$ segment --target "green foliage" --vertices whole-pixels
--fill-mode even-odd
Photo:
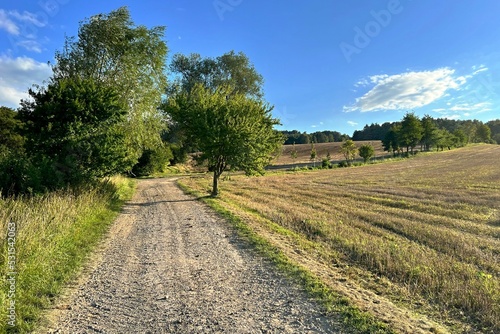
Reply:
[[[297,157],[297,151],[295,146],[295,142],[293,145],[293,148],[291,152],[291,157],[294,161]]]
[[[122,7],[107,14],[99,14],[81,22],[78,33],[78,39],[72,37],[67,39],[63,51],[56,53],[56,63],[53,67],[54,73],[53,82],[66,78],[75,78],[92,80],[98,84],[113,88],[117,93],[120,101],[126,108],[127,116],[122,123],[125,144],[128,149],[126,156],[130,165],[134,165],[145,149],[153,149],[161,143],[160,134],[165,125],[157,109],[161,103],[161,96],[166,87],[165,62],[168,49],[163,39],[165,28],[161,26],[150,29],[143,26],[135,26],[126,7]]]
[[[430,150],[432,146],[436,144],[437,140],[437,135],[438,129],[436,124],[434,120],[431,116],[427,115],[426,115],[422,118],[421,122],[422,126],[422,135],[421,142],[424,147],[425,150],[428,151]]]
[[[479,124],[476,128],[475,141],[478,142],[489,143],[491,140],[491,130],[489,126],[485,124]]]
[[[9,150],[12,151],[18,151],[22,149],[24,141],[24,138],[21,136],[20,131],[22,127],[22,123],[17,117],[17,113],[12,109],[7,107],[1,106],[0,109],[0,154]]]
[[[423,132],[423,128],[421,123],[418,117],[413,113],[408,112],[404,117],[401,123],[401,129],[399,135],[399,139],[401,146],[406,147],[408,153],[411,148],[412,153],[415,146],[419,143],[422,138]]]
[[[232,87],[232,90],[228,92],[228,95],[241,94],[250,97],[262,98],[263,94],[262,92],[263,78],[255,69],[245,54],[241,52],[237,54],[233,51],[229,52],[216,58],[203,58],[198,54],[192,54],[188,56],[180,54],[174,55],[170,68],[175,73],[180,74],[181,78],[178,84],[180,90],[190,92],[198,83],[214,92],[221,87]]]
[[[317,153],[314,143],[311,144],[310,160],[315,162],[316,161]]]
[[[340,133],[336,131],[319,131],[309,134],[305,132],[300,132],[296,130],[289,131],[287,130],[283,130],[279,131],[286,137],[285,145],[298,144],[308,144],[311,142],[317,143],[338,142],[349,136]]]
[[[228,87],[222,87],[213,92],[202,85],[196,84],[190,92],[182,92],[169,99],[164,106],[165,110],[180,127],[190,143],[197,147],[201,152],[198,159],[207,163],[209,170],[214,171],[213,197],[218,195],[218,179],[225,170],[244,170],[246,174],[263,173],[263,169],[271,160],[274,154],[280,147],[284,140],[281,134],[274,130],[274,126],[280,124],[277,119],[272,118],[271,112],[272,108],[260,100],[249,98],[242,94],[234,94],[228,99],[229,94],[234,93],[234,88]]]
[[[439,149],[444,150],[444,148],[450,149],[454,145],[454,141],[455,141],[454,137],[450,132],[445,129],[441,129],[436,131],[436,147]]]
[[[353,140],[348,139],[343,142],[340,148],[341,152],[344,156],[346,160],[347,164],[348,163],[354,159],[358,150]]]
[[[453,132],[453,145],[456,147],[462,147],[466,145],[467,143],[467,137],[464,132],[460,129],[458,129]]]
[[[31,99],[23,102],[19,114],[20,119],[25,123],[26,149],[30,156],[37,161],[47,159],[51,161],[54,174],[51,179],[57,179],[57,183],[53,181],[47,188],[51,188],[55,184],[60,185],[75,184],[125,171],[132,167],[127,157],[127,149],[125,145],[125,135],[121,126],[126,112],[118,96],[112,88],[102,86],[90,79],[68,79],[59,80],[48,85],[47,89],[29,90]]]
[[[322,160],[322,168],[332,168],[332,164],[330,159],[326,157]]]
[[[364,145],[362,145],[359,149],[359,156],[363,158],[365,163],[367,163],[374,155],[374,149],[372,145],[366,144]]]
[[[132,168],[132,173],[137,176],[145,176],[152,175],[156,173],[160,173],[164,171],[165,167],[169,164],[171,159],[174,157],[172,152],[169,146],[164,145],[154,150],[145,150],[142,155],[139,159],[138,163]]]

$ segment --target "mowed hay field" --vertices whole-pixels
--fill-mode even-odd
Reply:
[[[272,161],[272,165],[287,165],[297,163],[311,163],[310,156],[311,158],[311,144],[296,144],[295,149],[297,153],[297,158],[293,159],[291,155],[294,148],[294,145],[283,145],[281,153],[276,160]],[[322,143],[314,144],[317,153],[316,162],[320,162],[324,158],[330,153],[331,159],[335,161],[346,160],[339,149],[343,142],[331,142],[329,143]],[[389,154],[388,152],[384,152],[381,141],[373,140],[375,141],[356,141],[355,143],[358,148],[363,145],[368,144],[374,146],[375,157],[385,156]],[[360,158],[357,154],[356,158]]]
[[[348,168],[292,173],[280,173],[254,178],[235,176],[221,183],[220,204],[243,219],[254,230],[268,239],[278,249],[322,279],[333,291],[349,298],[353,305],[372,313],[397,330],[412,332],[412,326],[398,323],[409,314],[425,314],[429,322],[428,331],[473,332],[500,332],[500,145],[477,145],[445,152],[422,154],[406,160]],[[186,179],[181,182],[203,194],[210,189],[209,177]],[[402,315],[390,315],[393,309],[381,310],[386,300],[395,310],[402,309]]]

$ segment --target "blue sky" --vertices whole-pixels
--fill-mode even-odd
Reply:
[[[128,6],[135,23],[150,27],[161,25],[167,26],[166,37],[170,57],[176,53],[198,53],[204,56],[215,57],[232,50],[245,52],[265,80],[265,99],[275,106],[274,114],[283,122],[282,129],[306,131],[334,130],[349,134],[367,124],[401,120],[406,111],[413,111],[420,116],[426,115],[456,119],[478,119],[484,121],[500,118],[500,42],[500,0],[462,0],[273,0],[186,0],[142,1],[19,0],[0,3],[0,105],[15,107],[33,83],[40,83],[51,75],[47,61],[53,62],[55,51],[62,48],[65,36],[77,35],[79,21],[96,14],[109,12],[121,6]]]

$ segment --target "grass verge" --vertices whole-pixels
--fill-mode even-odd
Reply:
[[[257,233],[241,219],[223,206],[219,200],[203,196],[205,195],[190,188],[181,182],[178,182],[179,186],[187,193],[198,197],[223,217],[235,228],[239,235],[249,242],[260,254],[269,259],[283,272],[287,275],[298,281],[311,296],[315,299],[329,312],[334,312],[343,317],[344,324],[351,329],[355,333],[395,333],[385,324],[377,320],[374,316],[367,312],[362,311],[356,307],[351,305],[348,299],[334,292],[315,275],[305,268],[294,262],[284,254],[269,241]]]
[[[63,287],[77,272],[87,257],[101,239],[118,214],[125,201],[131,198],[135,188],[134,180],[121,177],[115,177],[95,188],[60,191],[41,196],[0,199],[0,306],[0,332],[9,333],[24,333],[33,331],[43,309],[50,306]]]

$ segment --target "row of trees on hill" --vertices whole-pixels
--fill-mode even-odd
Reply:
[[[3,194],[35,193],[84,184],[118,173],[149,173],[157,166],[165,165],[169,160],[182,160],[188,152],[203,152],[197,156],[214,174],[213,195],[218,194],[217,181],[226,169],[238,169],[250,173],[262,172],[285,138],[273,127],[280,122],[271,115],[272,107],[263,100],[262,85],[263,79],[244,54],[231,52],[216,58],[203,58],[199,55],[175,55],[169,68],[166,64],[167,46],[164,40],[164,27],[148,28],[134,24],[126,6],[107,14],[100,14],[81,22],[77,37],[68,38],[61,52],[56,52],[53,73],[46,86],[36,86],[29,90],[29,99],[22,101],[19,110],[0,107],[0,188]],[[167,68],[177,77],[167,86]]]
[[[284,130],[280,132],[285,136],[285,145],[302,144],[317,143],[340,142],[344,140],[349,139],[349,136],[336,131],[319,131],[309,134],[305,132],[300,132],[296,130],[288,131],[289,130]]]
[[[487,142],[500,144],[500,119],[490,121],[486,123],[476,120],[454,120],[438,118],[436,119],[426,115],[424,118],[428,122],[432,121],[432,122],[438,129],[446,131],[453,134],[460,130],[466,137],[467,143]],[[397,125],[397,122],[386,122],[382,124],[372,123],[374,124],[367,125],[361,130],[356,130],[353,134],[352,139],[356,141],[375,140],[383,140],[395,125]],[[490,135],[487,137],[487,131],[486,127],[489,128]]]
[[[421,151],[428,151],[432,149],[450,149],[453,147],[460,147],[472,142],[479,142],[492,143],[491,130],[487,125],[480,122],[475,122],[465,123],[468,127],[463,125],[458,127],[452,132],[444,128],[439,128],[439,122],[427,115],[421,119],[413,113],[407,113],[400,122],[393,123],[389,130],[386,134],[382,141],[385,150],[395,153],[399,153],[405,150],[408,153],[413,151],[419,145]]]

